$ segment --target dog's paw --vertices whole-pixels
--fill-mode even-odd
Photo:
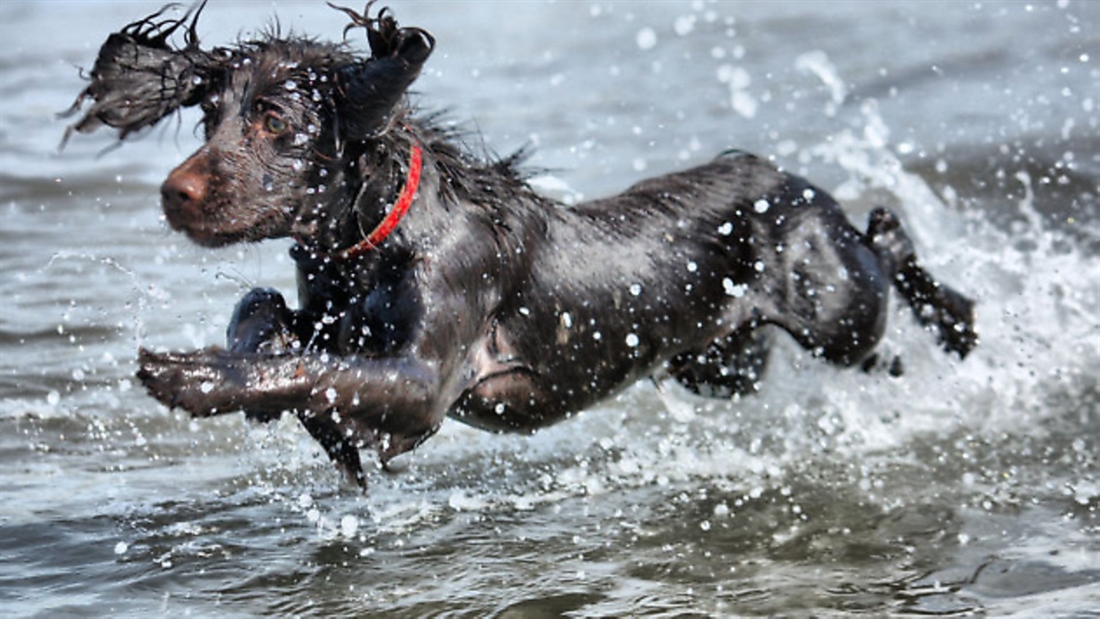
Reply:
[[[944,346],[947,350],[957,352],[963,359],[979,342],[979,336],[975,327],[974,302],[970,299],[950,289],[944,289],[942,299],[943,317],[940,324],[941,335]]]
[[[287,307],[283,296],[274,290],[257,288],[252,290],[238,302],[227,331],[228,350],[241,353],[279,354],[299,349],[300,345],[290,326],[294,319],[294,313]]]
[[[866,373],[870,374],[881,373],[886,373],[895,378],[898,378],[904,375],[905,367],[899,355],[873,353],[864,359],[860,365],[861,369]]]
[[[206,416],[233,411],[239,408],[237,401],[243,387],[243,380],[234,369],[233,356],[216,347],[185,353],[157,353],[142,348],[139,352],[139,369],[137,377],[153,397],[171,408],[182,408],[196,416]]]

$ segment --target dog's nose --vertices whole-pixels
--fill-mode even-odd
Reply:
[[[207,192],[207,180],[205,175],[185,163],[173,171],[161,186],[161,193],[164,211],[171,217],[172,215],[194,210],[205,201]]]

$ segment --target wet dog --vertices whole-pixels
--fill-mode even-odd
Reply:
[[[290,309],[278,291],[254,289],[240,301],[228,329],[228,345],[181,353],[140,352],[139,379],[156,399],[201,417],[237,411],[260,421],[293,412],[343,472],[365,487],[359,449],[370,448],[385,463],[433,435],[447,416],[490,431],[528,432],[559,421],[647,376],[671,377],[699,394],[726,398],[755,389],[766,363],[772,324],[824,360],[846,366],[865,363],[884,332],[891,286],[949,351],[964,357],[977,343],[971,300],[932,279],[920,265],[897,217],[883,209],[874,211],[865,234],[854,228],[828,193],[749,154],[730,151],[699,167],[639,182],[620,195],[567,207],[532,192],[517,165],[518,157],[488,162],[472,156],[449,130],[413,109],[405,94],[436,46],[428,31],[400,27],[387,9],[370,18],[370,4],[362,14],[346,9],[351,29],[365,29],[371,55],[356,55],[347,46],[270,34],[230,47],[203,50],[195,33],[199,13],[174,20],[158,12],[108,37],[73,111],[91,99],[91,106],[70,131],[88,132],[106,124],[124,136],[153,125],[182,107],[202,106],[206,143],[168,176],[161,189],[163,209],[170,226],[206,247],[289,236],[299,276],[299,309]]]

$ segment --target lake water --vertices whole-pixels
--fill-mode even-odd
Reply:
[[[160,7],[160,2],[8,2],[0,3],[0,614],[4,617],[510,617],[943,616],[1098,617],[1100,606],[1100,6],[1094,2],[448,2],[392,1],[400,21],[432,30],[439,45],[416,89],[426,109],[443,109],[482,135],[471,142],[497,154],[534,144],[539,186],[566,199],[607,195],[642,177],[697,164],[732,146],[767,155],[834,192],[861,226],[870,207],[883,203],[901,212],[933,273],[977,298],[981,345],[965,362],[943,355],[901,307],[895,310],[884,348],[904,359],[905,376],[837,370],[813,359],[782,337],[760,394],[731,402],[704,401],[646,384],[531,437],[486,435],[452,422],[410,457],[402,475],[373,472],[368,496],[348,489],[295,420],[254,428],[237,415],[196,422],[158,406],[133,379],[137,347],[189,348],[219,343],[235,299],[255,284],[294,290],[287,241],[207,251],[170,232],[160,216],[158,186],[168,171],[198,146],[191,112],[117,148],[111,135],[76,136],[59,152],[68,108],[107,33]],[[346,19],[318,2],[212,2],[198,28],[205,45],[226,44],[278,20],[284,30],[337,39]]]

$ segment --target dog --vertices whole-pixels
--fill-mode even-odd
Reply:
[[[436,45],[425,29],[401,27],[387,8],[372,16],[332,5],[351,19],[344,33],[365,29],[371,55],[356,55],[347,44],[267,34],[229,47],[202,49],[195,29],[205,4],[175,20],[157,12],[108,36],[72,113],[92,104],[66,134],[113,127],[121,140],[185,107],[201,106],[206,143],[168,175],[160,190],[167,224],[204,247],[290,237],[301,308],[291,309],[277,290],[253,289],[238,303],[228,328],[227,347],[164,353],[140,349],[138,377],[153,398],[201,417],[238,411],[263,422],[292,411],[347,478],[366,489],[359,449],[374,450],[382,466],[431,437],[447,417],[488,431],[528,433],[563,420],[647,377],[674,380],[700,395],[724,398],[757,390],[776,326],[816,356],[840,366],[868,365],[885,328],[891,286],[949,352],[964,358],[977,343],[972,300],[933,279],[920,265],[897,216],[884,208],[873,211],[866,233],[856,230],[827,192],[750,154],[731,150],[698,167],[642,181],[616,196],[566,207],[534,192],[521,171],[521,156],[479,159],[435,116],[417,111],[406,94]]]

